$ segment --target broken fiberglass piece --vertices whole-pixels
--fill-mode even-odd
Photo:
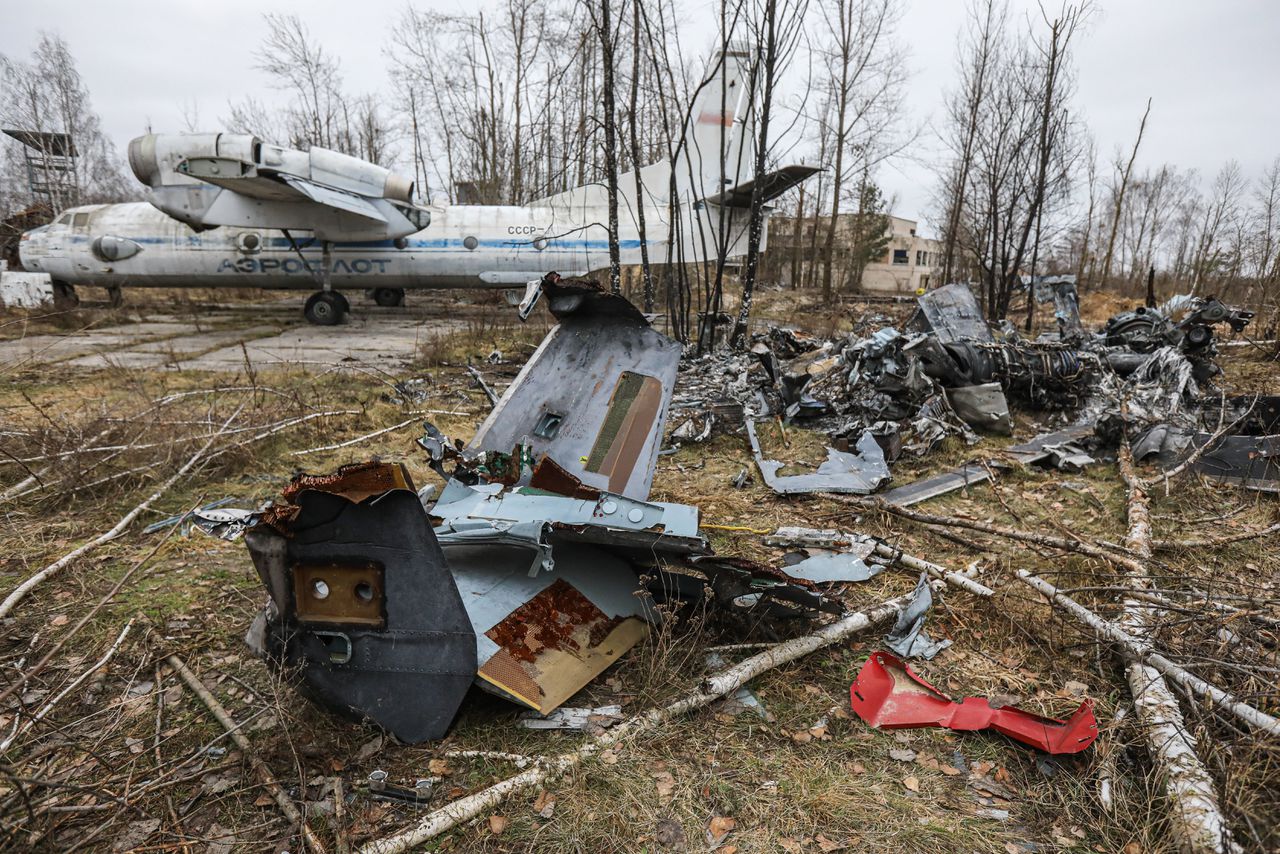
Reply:
[[[844,452],[828,447],[827,458],[814,472],[798,475],[780,476],[777,472],[787,464],[778,461],[765,459],[761,450],[753,421],[748,419],[746,423],[747,433],[757,465],[766,484],[775,492],[783,495],[828,492],[854,494],[870,494],[892,478],[882,450],[871,431],[864,431],[856,445],[857,453]]]
[[[989,342],[994,340],[977,300],[972,291],[965,284],[953,283],[926,293],[918,298],[919,313],[908,324],[922,331],[932,331],[940,342],[944,344],[959,342],[967,339]]]
[[[913,592],[911,602],[899,613],[894,626],[884,640],[886,646],[892,651],[903,658],[920,658],[931,660],[937,653],[952,645],[952,640],[933,641],[924,631],[924,625],[929,611],[932,605],[932,592],[927,573],[922,573]]]
[[[643,315],[626,299],[603,290],[594,283],[562,283],[548,275],[541,285],[550,310],[560,321],[544,339],[467,445],[470,450],[507,452],[521,444],[529,446],[533,458],[549,456],[586,485],[641,500],[648,498],[681,353],[680,345],[653,329]]]
[[[289,490],[292,502],[244,534],[246,543],[271,599],[249,634],[260,642],[270,661],[282,668],[297,668],[310,695],[323,706],[354,719],[368,719],[410,744],[443,737],[476,674],[476,639],[457,588],[419,498],[411,488],[394,490],[356,502],[342,494],[311,489]],[[341,481],[330,481],[339,491],[345,488]]]
[[[991,382],[978,385],[945,389],[947,400],[956,415],[969,426],[1005,435],[1012,434],[1012,424],[1007,400],[999,382]]]
[[[872,578],[885,568],[882,564],[874,563],[869,565],[864,561],[875,551],[872,543],[856,543],[849,550],[833,551],[815,550],[808,556],[797,562],[782,567],[782,571],[792,577],[816,583],[849,582],[861,582]]]
[[[875,652],[866,661],[850,689],[852,710],[872,727],[885,729],[943,727],[959,732],[993,729],[1015,740],[1052,754],[1074,754],[1087,749],[1097,737],[1098,731],[1092,700],[1086,699],[1066,722],[1048,718],[1010,706],[993,709],[985,698],[971,697],[955,702],[917,675],[900,659],[886,652]]]

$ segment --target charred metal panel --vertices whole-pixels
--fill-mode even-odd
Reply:
[[[468,447],[473,450],[508,452],[521,443],[530,447],[534,458],[548,456],[585,485],[641,500],[648,497],[681,352],[680,345],[651,328],[643,316],[623,298],[587,285],[561,285],[550,282],[543,285],[549,308],[561,321],[546,337],[476,433]]]
[[[920,296],[918,300],[919,314],[913,318],[913,326],[921,331],[932,331],[943,344],[959,342],[967,339],[992,342],[993,338],[974,294],[966,285],[957,283],[944,286]]]
[[[271,659],[283,668],[297,667],[309,693],[323,706],[357,719],[367,718],[410,744],[444,736],[477,670],[475,637],[456,586],[417,494],[399,489],[357,503],[337,494],[305,489],[292,495],[297,507],[284,533],[266,523],[246,533],[246,543],[273,601],[267,612],[265,647]],[[325,581],[326,597],[316,600],[314,581]]]

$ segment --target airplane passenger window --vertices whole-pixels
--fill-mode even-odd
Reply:
[[[478,245],[478,241],[476,237],[472,236],[467,236],[463,241],[463,246],[469,250],[475,250]]]
[[[535,250],[539,251],[543,251],[548,245],[548,241],[544,238],[541,237],[534,240],[532,245]]]
[[[72,227],[76,229],[81,229],[87,227],[89,216],[89,212],[81,212],[74,215],[72,223]]]

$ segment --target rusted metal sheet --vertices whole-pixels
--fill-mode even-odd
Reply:
[[[497,545],[478,544],[465,536],[446,534],[440,539],[477,638],[477,685],[545,714],[567,700],[647,634],[649,621],[658,619],[649,597],[636,595],[639,584],[635,571],[622,559],[602,549],[584,544],[562,543],[556,546],[553,570],[530,569],[529,554],[513,542]]]
[[[549,276],[541,285],[550,310],[561,322],[548,334],[478,430],[468,450],[505,452],[525,444],[534,458],[553,458],[562,470],[586,486],[642,500],[648,496],[676,376],[681,346],[653,329],[641,313],[624,298],[602,290],[593,282],[561,282]]]

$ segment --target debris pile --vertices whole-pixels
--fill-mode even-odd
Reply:
[[[1036,299],[1054,302],[1058,331],[1029,340],[1007,323],[989,327],[971,290],[956,283],[922,294],[912,317],[900,328],[885,325],[871,333],[824,340],[776,327],[755,336],[748,354],[727,352],[690,360],[674,411],[695,411],[672,434],[673,441],[702,441],[718,429],[732,429],[725,412],[743,411],[747,437],[765,482],[779,494],[816,492],[875,493],[891,481],[890,465],[903,453],[925,454],[948,436],[958,436],[971,445],[980,441],[977,431],[1006,435],[1012,434],[1011,401],[1044,415],[1066,429],[1010,451],[1072,471],[1093,461],[1084,442],[1112,445],[1139,423],[1145,431],[1139,457],[1156,456],[1168,466],[1185,459],[1196,436],[1204,441],[1221,402],[1208,393],[1218,373],[1214,327],[1223,323],[1239,333],[1249,322],[1253,313],[1207,298],[1180,296],[1157,308],[1141,308],[1116,315],[1094,335],[1082,328],[1073,278],[1061,277],[1036,283]],[[778,476],[785,464],[765,456],[755,425],[769,419],[800,423],[829,435],[827,458],[813,473]],[[1279,441],[1260,431],[1274,431],[1274,417],[1249,420],[1237,413],[1238,427],[1255,438],[1244,441],[1255,469],[1240,470],[1245,458],[1227,448],[1215,457],[1238,483],[1275,480],[1274,462],[1256,466]],[[960,472],[959,485],[972,482],[971,472]],[[1250,402],[1236,400],[1230,406],[1236,413]]]

